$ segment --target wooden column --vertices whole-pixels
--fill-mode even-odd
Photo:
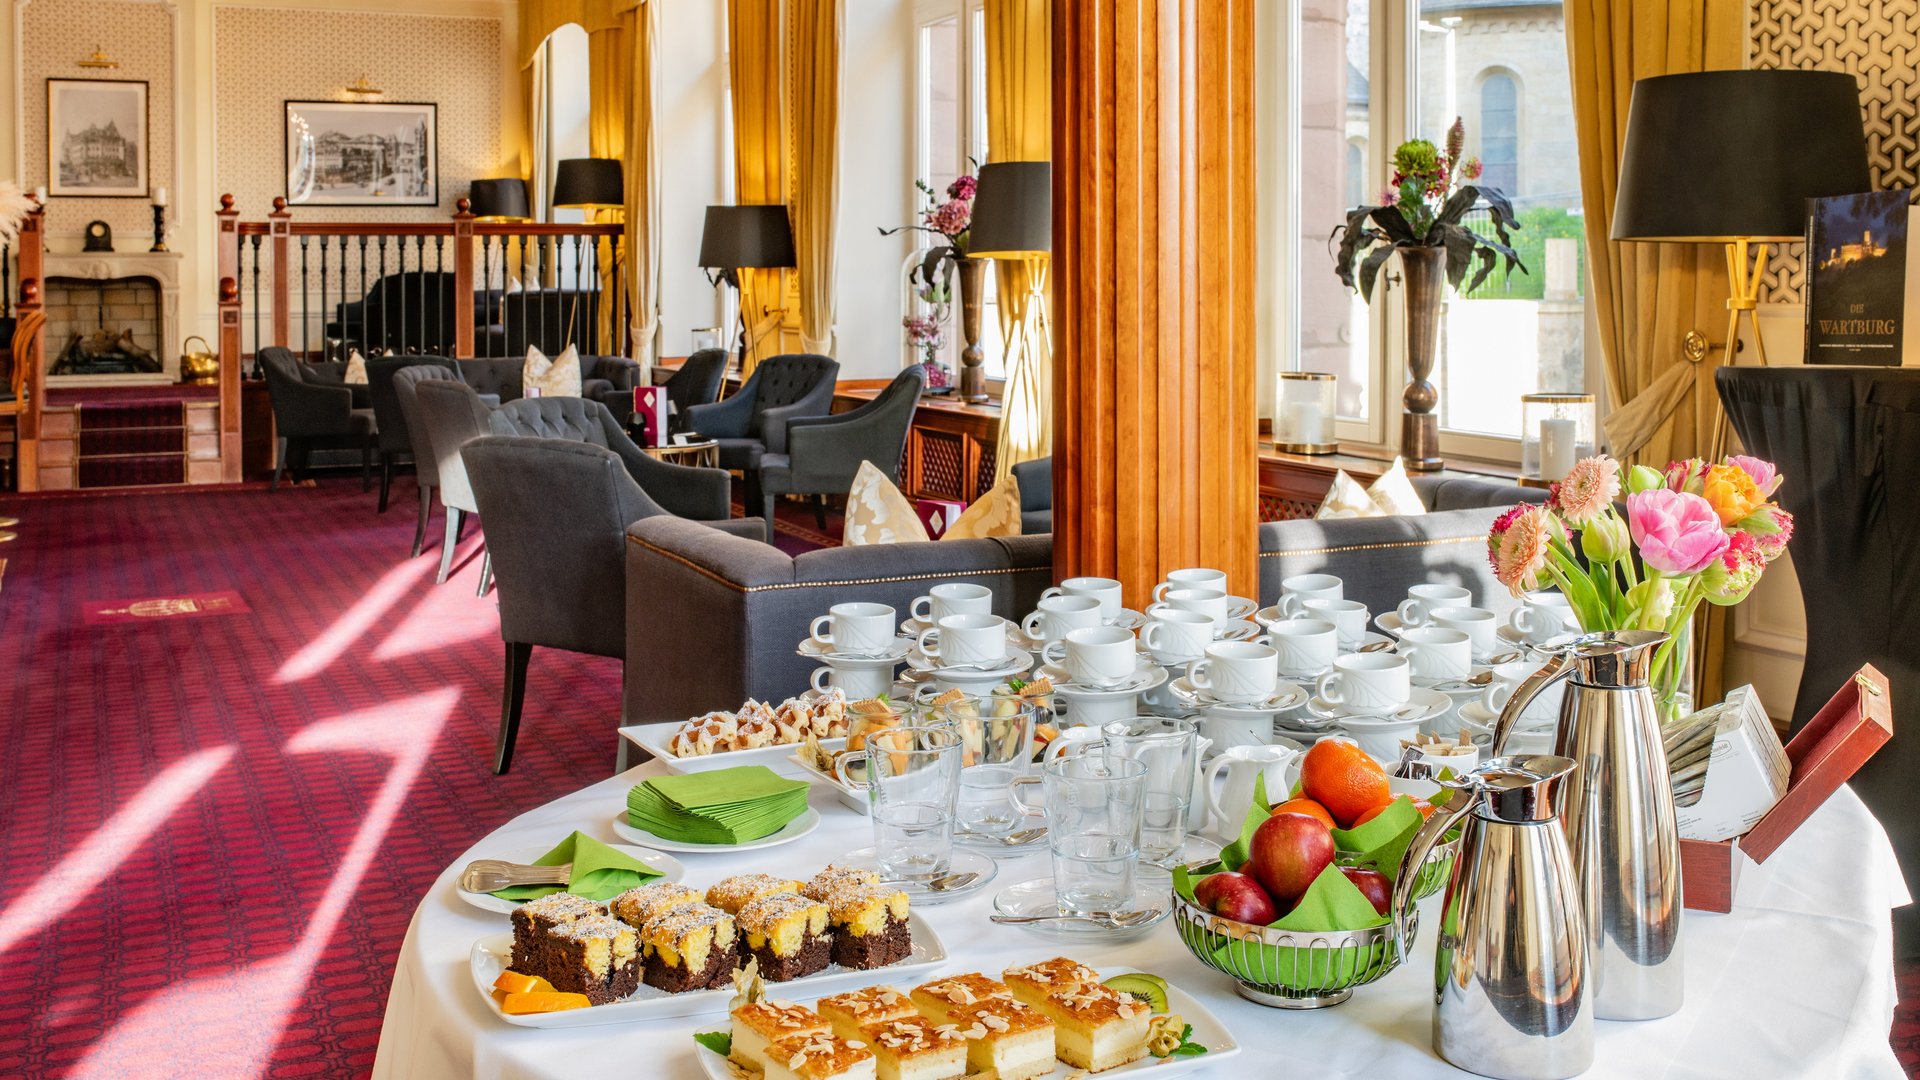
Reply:
[[[217,246],[216,259],[219,373],[219,428],[223,483],[236,483],[244,479],[241,390],[243,361],[242,355],[238,217],[232,194],[222,194],[217,212]]]
[[[290,327],[291,214],[285,198],[276,196],[273,201],[273,209],[269,216],[269,241],[273,266],[271,281],[272,295],[274,299],[271,320],[272,344],[281,347],[289,347]],[[303,343],[307,328],[303,326]],[[256,341],[256,351],[261,346]]]
[[[1130,606],[1140,607],[1163,572],[1187,565],[1225,569],[1237,595],[1257,597],[1258,465],[1254,343],[1254,157],[1252,83],[1254,0],[1055,0],[1053,32],[1053,337],[1055,345],[1054,554],[1056,576],[1095,575],[1121,579]]]

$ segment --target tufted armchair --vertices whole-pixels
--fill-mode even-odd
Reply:
[[[1052,491],[1051,456],[1016,463],[1009,469],[1019,490],[1022,534],[1050,533],[1052,529]]]
[[[711,404],[718,400],[730,355],[723,350],[709,349],[695,352],[686,359],[680,368],[665,384],[667,394],[674,410],[668,429],[675,432],[688,430],[688,418],[695,407]]]
[[[503,406],[489,417],[490,432],[497,435],[566,440],[600,446],[616,455],[658,513],[667,513],[705,523],[734,534],[757,539],[767,538],[765,523],[756,518],[730,519],[730,480],[723,470],[691,467],[660,461],[643,452],[622,430],[609,409],[602,403],[573,397],[523,399]]]
[[[426,379],[416,384],[418,408],[436,462],[440,500],[446,516],[445,532],[436,583],[444,583],[450,572],[453,552],[460,539],[464,514],[479,512],[460,451],[466,443],[489,432],[489,408],[469,385],[448,379]],[[485,593],[489,575],[487,565],[483,562],[480,591]]]
[[[822,417],[830,414],[839,365],[832,359],[814,354],[787,354],[772,357],[760,363],[738,392],[723,401],[691,408],[686,421],[689,429],[717,441],[721,467],[741,470],[747,479],[746,506],[763,506],[760,490],[760,460],[765,453],[786,454],[788,423],[802,417]]]
[[[386,513],[394,466],[402,455],[413,456],[412,441],[394,382],[396,373],[404,367],[426,366],[434,369],[442,379],[454,372],[453,362],[439,357],[393,356],[369,358],[366,362],[372,408],[378,429],[377,449],[379,454],[380,484],[377,513]]]
[[[362,451],[363,490],[371,490],[371,465],[378,430],[371,408],[355,408],[352,392],[343,386],[328,386],[309,381],[301,363],[289,349],[271,346],[260,349],[258,359],[265,372],[276,428],[277,448],[272,488],[276,490],[282,471],[291,463],[297,478],[305,469],[311,450],[317,446],[358,446]]]
[[[853,410],[825,417],[794,419],[787,427],[787,453],[766,452],[761,461],[762,514],[770,523],[774,517],[774,499],[781,494],[812,494],[817,523],[823,531],[826,526],[822,497],[829,494],[847,495],[862,464],[869,461],[897,484],[899,465],[925,382],[925,369],[918,364],[903,369],[877,397]]]

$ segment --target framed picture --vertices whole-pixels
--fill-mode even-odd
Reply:
[[[432,206],[438,204],[437,105],[430,103],[357,103],[289,100],[285,102],[286,195],[289,205],[326,206]]]
[[[145,198],[149,195],[148,124],[148,82],[139,81],[90,80],[51,78],[47,80],[49,196],[122,197]]]

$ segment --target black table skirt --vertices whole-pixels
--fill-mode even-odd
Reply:
[[[1792,714],[1795,729],[1804,724],[1862,663],[1871,663],[1888,675],[1894,702],[1895,737],[1856,775],[1854,786],[1887,828],[1911,884],[1920,865],[1920,735],[1904,734],[1902,722],[1920,701],[1920,369],[1819,367],[1723,368],[1715,376],[1720,397],[1748,453],[1777,463],[1785,479],[1777,498],[1797,521],[1790,549],[1805,603],[1808,633],[1805,667]]]

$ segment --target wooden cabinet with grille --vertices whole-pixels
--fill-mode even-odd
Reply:
[[[918,407],[900,465],[900,489],[910,498],[935,498],[970,503],[992,488],[1000,414],[999,406],[978,406],[926,397]],[[835,412],[849,411],[872,399],[887,385],[886,380],[842,380],[835,401]]]

